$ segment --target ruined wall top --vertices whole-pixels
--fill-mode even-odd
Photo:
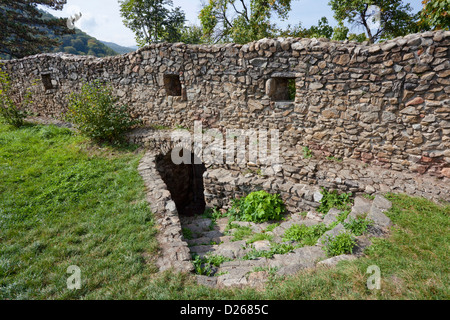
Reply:
[[[38,114],[61,118],[66,109],[68,94],[79,90],[84,81],[100,80],[111,84],[121,103],[127,104],[133,116],[142,119],[146,124],[171,127],[181,126],[192,128],[194,121],[201,120],[205,127],[250,129],[255,128],[280,129],[286,160],[294,163],[303,145],[329,156],[354,159],[400,171],[404,170],[443,177],[450,177],[450,49],[450,31],[436,31],[409,35],[373,45],[317,39],[282,38],[276,39],[265,39],[247,44],[194,45],[161,43],[147,46],[126,55],[102,58],[61,54],[43,54],[3,62],[15,85],[21,90],[31,86],[32,80],[39,79],[39,85],[33,87],[33,110]],[[295,86],[295,97],[290,94]]]

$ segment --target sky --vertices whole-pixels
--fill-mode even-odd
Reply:
[[[136,46],[133,32],[123,25],[122,19],[120,13],[118,0],[68,0],[62,11],[46,10],[58,17],[69,17],[81,12],[83,17],[75,23],[76,27],[99,40],[111,42],[128,47]],[[292,0],[292,10],[289,15],[289,19],[285,21],[277,21],[278,26],[286,26],[286,24],[297,25],[300,21],[303,27],[309,27],[313,25],[317,25],[318,20],[323,16],[327,17],[330,25],[334,26],[338,23],[334,20],[332,10],[328,4],[329,0]],[[174,7],[181,7],[185,13],[188,24],[195,24],[199,25],[198,14],[202,7],[201,0],[173,0]],[[405,2],[411,3],[414,13],[421,9],[421,0],[410,0]],[[351,30],[356,33],[357,30]]]

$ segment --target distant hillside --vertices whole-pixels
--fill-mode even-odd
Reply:
[[[53,38],[58,38],[62,42],[60,46],[56,47],[49,52],[63,52],[71,54],[80,55],[90,55],[98,57],[101,57],[117,55],[118,53],[107,46],[95,38],[90,36],[84,32],[78,29],[75,29],[75,34],[60,35],[56,35],[49,31],[49,36]],[[44,19],[51,19],[56,17],[47,12],[42,11]]]
[[[134,48],[128,47],[124,47],[112,42],[101,41],[103,44],[107,46],[114,51],[120,54],[123,54],[135,51],[137,50]]]
[[[90,55],[98,57],[113,56],[119,54],[95,38],[92,37],[80,30],[76,28],[76,34],[62,35],[62,43],[60,46],[53,49],[52,52],[63,52],[71,54],[80,55]]]

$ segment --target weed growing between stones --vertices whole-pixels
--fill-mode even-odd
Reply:
[[[182,233],[184,238],[188,240],[194,239],[193,238],[193,234],[192,230],[191,230],[187,228],[182,228]]]
[[[300,245],[294,245],[286,243],[272,243],[271,246],[270,250],[267,251],[263,250],[255,250],[255,249],[247,253],[242,259],[245,260],[254,260],[260,258],[265,258],[269,259],[271,258],[276,254],[282,255],[291,252],[295,249],[301,247]]]
[[[344,254],[352,253],[353,249],[356,244],[354,237],[351,233],[346,231],[341,233],[335,237],[331,236],[327,236],[323,242],[325,245],[323,248],[326,253],[328,257],[338,256]]]
[[[206,256],[201,258],[198,254],[194,254],[192,258],[193,260],[194,270],[197,275],[201,275],[212,276],[214,275],[216,271],[214,267],[219,267],[222,263],[233,260],[220,255],[212,255]]]
[[[344,193],[340,194],[335,190],[330,192],[323,187],[321,193],[323,197],[320,202],[321,203],[317,210],[317,211],[326,215],[331,208],[336,208],[340,210],[348,210],[352,202],[351,197],[353,193]]]
[[[369,226],[373,225],[373,221],[364,219],[365,218],[359,217],[355,219],[351,216],[348,223],[343,222],[344,228],[352,232],[355,236],[359,236],[367,232]]]
[[[298,242],[303,246],[314,246],[317,242],[320,237],[330,229],[324,224],[320,224],[308,227],[304,225],[295,224],[285,231],[283,241],[294,241]]]
[[[313,156],[313,155],[309,147],[306,146],[302,148],[303,152],[303,157],[306,159],[312,158]]]

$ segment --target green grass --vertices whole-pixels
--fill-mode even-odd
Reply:
[[[153,263],[157,250],[153,217],[145,202],[144,185],[136,169],[141,156],[132,149],[119,150],[92,145],[83,138],[73,136],[68,130],[34,125],[17,130],[0,124],[0,299],[235,299],[239,300],[268,299],[450,299],[449,282],[450,205],[439,205],[420,198],[413,198],[402,195],[388,195],[394,206],[387,214],[395,225],[389,239],[375,239],[363,258],[353,261],[343,261],[334,269],[306,270],[287,280],[277,278],[269,283],[266,290],[245,289],[217,290],[197,285],[192,275],[168,272],[158,274]],[[82,289],[73,291],[67,290],[66,281],[69,276],[66,271],[71,264],[81,267]],[[367,267],[377,265],[381,270],[381,290],[368,290],[366,284],[368,278]]]
[[[137,166],[141,156],[128,150],[119,150],[92,145],[83,138],[75,136],[68,130],[55,127],[35,126],[29,125],[19,130],[0,124],[0,299],[55,299],[128,298],[140,293],[148,279],[156,270],[151,261],[157,249],[153,217],[145,200],[143,182],[137,171]],[[67,268],[74,264],[81,268],[82,290],[71,291],[66,288]]]

